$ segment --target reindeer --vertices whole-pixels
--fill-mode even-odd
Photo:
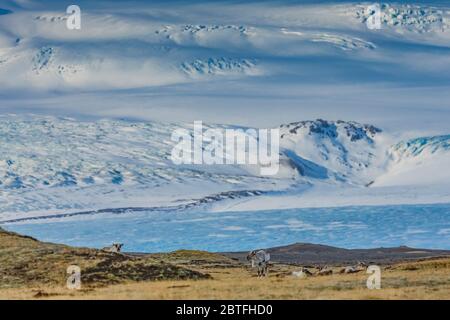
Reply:
[[[102,250],[108,252],[116,253],[120,253],[123,246],[123,244],[119,243],[113,243],[111,246],[103,248]]]
[[[251,263],[252,267],[256,267],[258,268],[258,272],[257,273],[259,278],[268,276],[268,263],[270,259],[270,254],[265,252],[264,250],[252,250],[247,256],[247,260],[252,262]]]
[[[366,264],[363,262],[357,261],[359,262],[355,265],[351,266],[346,266],[346,267],[341,269],[340,273],[347,274],[357,273],[361,271],[363,271],[367,269],[367,264]]]
[[[292,275],[299,278],[306,278],[310,276],[313,276],[313,272],[312,274],[307,268],[303,267],[301,267],[300,271],[294,271],[293,270]]]
[[[319,269],[316,273],[316,275],[322,276],[331,275],[333,274],[333,270],[326,265],[325,266],[319,267]]]

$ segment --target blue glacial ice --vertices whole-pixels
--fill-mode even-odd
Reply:
[[[271,247],[300,242],[317,243],[347,248],[390,247],[404,245],[419,248],[450,249],[450,204],[435,205],[393,206],[365,206],[355,207],[298,209],[284,210],[215,213],[209,212],[187,212],[169,213],[165,212],[133,213],[118,215],[106,215],[100,219],[96,218],[87,218],[83,220],[40,222],[4,225],[8,229],[36,237],[42,240],[63,243],[76,246],[102,247],[113,242],[124,242],[126,251],[141,252],[162,252],[180,249],[196,249],[214,251],[231,251],[248,250],[260,247]]]

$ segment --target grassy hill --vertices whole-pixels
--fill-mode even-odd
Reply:
[[[156,257],[127,255],[110,253],[88,248],[77,248],[61,245],[41,242],[33,238],[6,231],[0,228],[0,288],[23,287],[30,287],[42,285],[64,285],[68,276],[66,272],[69,265],[78,265],[82,271],[82,283],[91,286],[97,286],[122,283],[129,281],[137,281],[171,279],[205,279],[211,277],[207,274],[192,270],[165,262]]]

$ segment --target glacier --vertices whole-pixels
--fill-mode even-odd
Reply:
[[[37,222],[30,221],[12,225],[5,225],[6,228],[52,242],[63,242],[71,245],[101,248],[108,244],[116,242],[125,243],[124,249],[128,252],[162,252],[183,249],[203,250],[224,252],[253,250],[255,248],[266,248],[299,242],[308,243],[319,243],[347,248],[361,249],[407,245],[415,248],[450,249],[450,221],[448,217],[449,204],[431,205],[357,206],[334,208],[312,208],[281,210],[266,210],[239,212],[214,213],[201,211],[189,212],[174,212],[169,215],[165,212],[144,212],[111,216],[105,215],[101,219],[90,216],[80,219],[48,220]]]
[[[257,209],[257,201],[270,201],[273,206],[292,198],[298,198],[295,207],[305,207],[304,196],[316,199],[310,193],[325,193],[317,199],[325,205],[334,201],[333,193],[326,190],[343,193],[347,189],[350,196],[342,196],[353,204],[365,204],[360,202],[352,203],[351,193],[356,191],[356,196],[373,193],[372,199],[382,202],[383,196],[392,195],[392,188],[405,185],[404,179],[399,179],[396,167],[418,172],[432,166],[439,178],[425,183],[426,179],[420,175],[412,176],[407,172],[408,186],[422,185],[422,189],[448,185],[447,175],[436,171],[445,172],[450,154],[450,136],[425,137],[400,142],[392,146],[386,145],[387,138],[382,130],[374,126],[355,122],[318,120],[296,122],[279,126],[280,132],[280,170],[276,176],[263,176],[255,169],[256,165],[220,165],[174,164],[171,159],[171,152],[176,143],[171,138],[171,133],[180,128],[190,129],[194,124],[178,123],[138,122],[103,119],[92,121],[33,115],[2,115],[0,119],[0,199],[0,222],[15,222],[38,218],[78,216],[112,211],[116,212],[172,210],[237,210],[236,206],[250,205]],[[421,200],[425,202],[435,201],[433,197],[429,200],[429,192],[424,192]],[[408,196],[400,196],[395,200],[399,203],[408,203]],[[448,201],[450,196],[440,194],[440,203]],[[205,128],[217,128],[218,125],[205,124]]]
[[[297,219],[309,211],[321,214],[332,208],[331,219],[348,221],[345,215],[355,218],[348,208],[385,215],[387,220],[394,219],[390,211],[399,213],[413,223],[421,224],[444,238],[429,238],[441,246],[448,239],[446,231],[418,218],[422,214],[434,217],[444,225],[450,201],[450,131],[450,7],[447,1],[436,0],[381,2],[381,30],[369,30],[366,24],[373,13],[366,9],[372,3],[349,1],[189,1],[78,1],[82,14],[82,30],[67,30],[65,5],[53,0],[0,0],[0,223],[48,238],[84,245],[93,239],[87,237],[78,242],[51,235],[52,227],[72,223],[88,231],[87,220],[97,229],[103,221],[117,232],[119,221],[130,221],[128,232],[148,218],[161,226],[168,216],[198,217],[198,221],[231,213],[232,220],[261,218],[263,228],[272,225],[282,226],[273,245],[295,240],[302,235],[294,232],[283,238],[283,231],[292,229],[281,220]],[[175,165],[169,160],[172,148],[171,133],[178,128],[192,129],[192,122],[202,120],[206,128],[279,128],[281,133],[280,172],[274,177],[260,176],[256,167],[240,165],[217,166]],[[406,231],[398,224],[404,239],[431,247],[431,243]],[[160,245],[133,245],[133,249],[157,250],[178,247],[165,242]],[[361,232],[361,245],[381,245],[363,237]],[[303,239],[320,242],[319,233]],[[270,223],[271,215],[279,216],[280,222]],[[192,245],[199,245],[208,238],[200,237]],[[149,234],[140,229],[139,241]],[[244,227],[233,223],[228,231]],[[232,241],[236,244],[245,239],[234,236]],[[356,245],[343,239],[342,246]],[[215,225],[218,238],[224,233]],[[215,241],[216,249],[226,247]],[[113,236],[104,238],[102,242],[113,240]],[[385,244],[400,244],[398,239]]]
[[[304,119],[342,119],[372,124],[406,138],[447,134],[450,112],[448,107],[450,75],[449,68],[449,7],[446,1],[422,1],[416,5],[401,1],[392,4],[382,4],[382,30],[369,30],[366,25],[367,15],[365,4],[357,1],[335,2],[288,1],[239,3],[207,2],[135,1],[132,6],[122,1],[95,3],[80,0],[83,21],[81,30],[67,30],[65,7],[54,1],[4,1],[0,2],[0,113],[36,113],[79,118],[101,117],[168,122],[192,122],[196,120],[253,127],[269,127]]]

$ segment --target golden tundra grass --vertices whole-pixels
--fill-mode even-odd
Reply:
[[[31,299],[35,298],[46,299],[257,299],[410,299],[450,299],[450,259],[440,259],[398,265],[382,270],[382,288],[378,290],[370,290],[366,288],[367,275],[363,272],[355,274],[335,274],[327,276],[316,276],[305,279],[294,278],[289,273],[297,268],[290,266],[275,266],[268,278],[264,279],[256,279],[254,270],[243,267],[221,267],[204,269],[200,268],[196,270],[208,272],[214,278],[205,280],[167,280],[127,283],[96,288],[83,288],[79,291],[70,291],[61,286],[40,286],[32,288],[0,290],[0,299]]]
[[[370,290],[365,287],[368,275],[363,272],[352,274],[338,274],[339,267],[334,268],[335,274],[326,276],[315,276],[304,279],[295,278],[290,274],[300,267],[274,264],[268,278],[258,279],[255,275],[256,271],[236,261],[217,254],[199,251],[182,250],[166,254],[156,254],[139,257],[106,253],[97,250],[71,247],[40,242],[33,239],[0,230],[0,299],[257,299],[450,299],[450,258],[445,258],[405,263],[382,267],[382,288],[378,290]],[[78,264],[82,270],[83,288],[78,291],[65,289],[66,269],[69,264]]]

